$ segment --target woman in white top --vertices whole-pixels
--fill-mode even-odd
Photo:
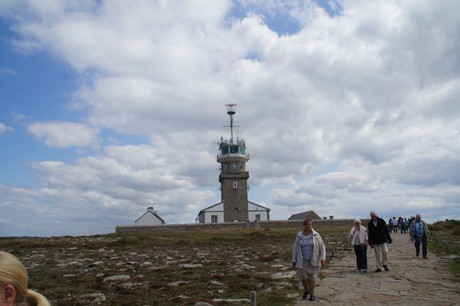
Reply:
[[[293,268],[297,268],[298,276],[304,288],[303,299],[307,299],[308,295],[310,295],[310,300],[314,301],[316,297],[315,292],[316,280],[319,274],[321,266],[325,264],[326,260],[326,249],[323,241],[319,233],[313,230],[312,219],[305,219],[303,222],[304,229],[298,232],[292,249],[292,264]]]
[[[367,255],[368,235],[367,228],[361,225],[361,220],[357,218],[354,222],[355,225],[351,228],[349,235],[349,242],[353,245],[356,257],[356,261],[358,270],[363,273],[367,273]]]

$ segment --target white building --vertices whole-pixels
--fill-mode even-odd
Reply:
[[[223,202],[218,202],[220,203],[215,204],[200,211],[197,218],[198,223],[224,223],[224,207]],[[250,201],[248,201],[248,213],[249,221],[266,221],[270,220],[270,209],[268,208]]]
[[[156,211],[154,211],[153,207],[148,207],[146,212],[140,217],[136,220],[135,221],[135,226],[148,226],[161,225],[165,224],[165,221],[158,215]]]

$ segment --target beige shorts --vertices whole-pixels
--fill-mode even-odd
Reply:
[[[308,279],[312,280],[316,280],[318,277],[320,269],[320,266],[312,266],[310,261],[306,262],[304,260],[303,265],[303,269],[298,269],[297,273],[300,280],[308,280]]]

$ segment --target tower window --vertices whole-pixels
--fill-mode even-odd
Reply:
[[[239,153],[239,146],[235,145],[232,145],[230,149],[230,153]]]
[[[237,189],[238,187],[238,182],[233,182],[233,189]]]

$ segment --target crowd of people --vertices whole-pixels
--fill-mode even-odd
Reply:
[[[389,219],[387,224],[384,219],[379,217],[375,211],[370,211],[370,220],[366,228],[358,217],[354,220],[354,224],[348,235],[349,242],[353,247],[356,258],[356,265],[358,270],[362,273],[368,273],[368,268],[367,255],[368,247],[374,251],[375,263],[375,274],[384,271],[389,271],[388,262],[388,245],[393,242],[391,235],[400,231],[401,234],[409,234],[411,240],[414,244],[417,258],[419,257],[421,248],[423,258],[427,259],[427,239],[430,233],[426,224],[421,218],[420,214],[410,218],[394,217]],[[326,250],[325,245],[319,233],[313,229],[313,223],[312,219],[305,219],[303,222],[304,229],[297,233],[292,249],[292,264],[293,268],[297,269],[297,275],[302,284],[304,292],[302,298],[305,299],[309,298],[312,302],[316,299],[315,292],[316,281],[318,277],[321,267],[326,261]]]
[[[411,223],[416,219],[413,216],[409,218],[405,218],[399,217],[400,218],[393,217],[388,220],[388,224],[389,228],[392,233],[397,233],[398,231],[402,234],[404,234],[408,233]]]

